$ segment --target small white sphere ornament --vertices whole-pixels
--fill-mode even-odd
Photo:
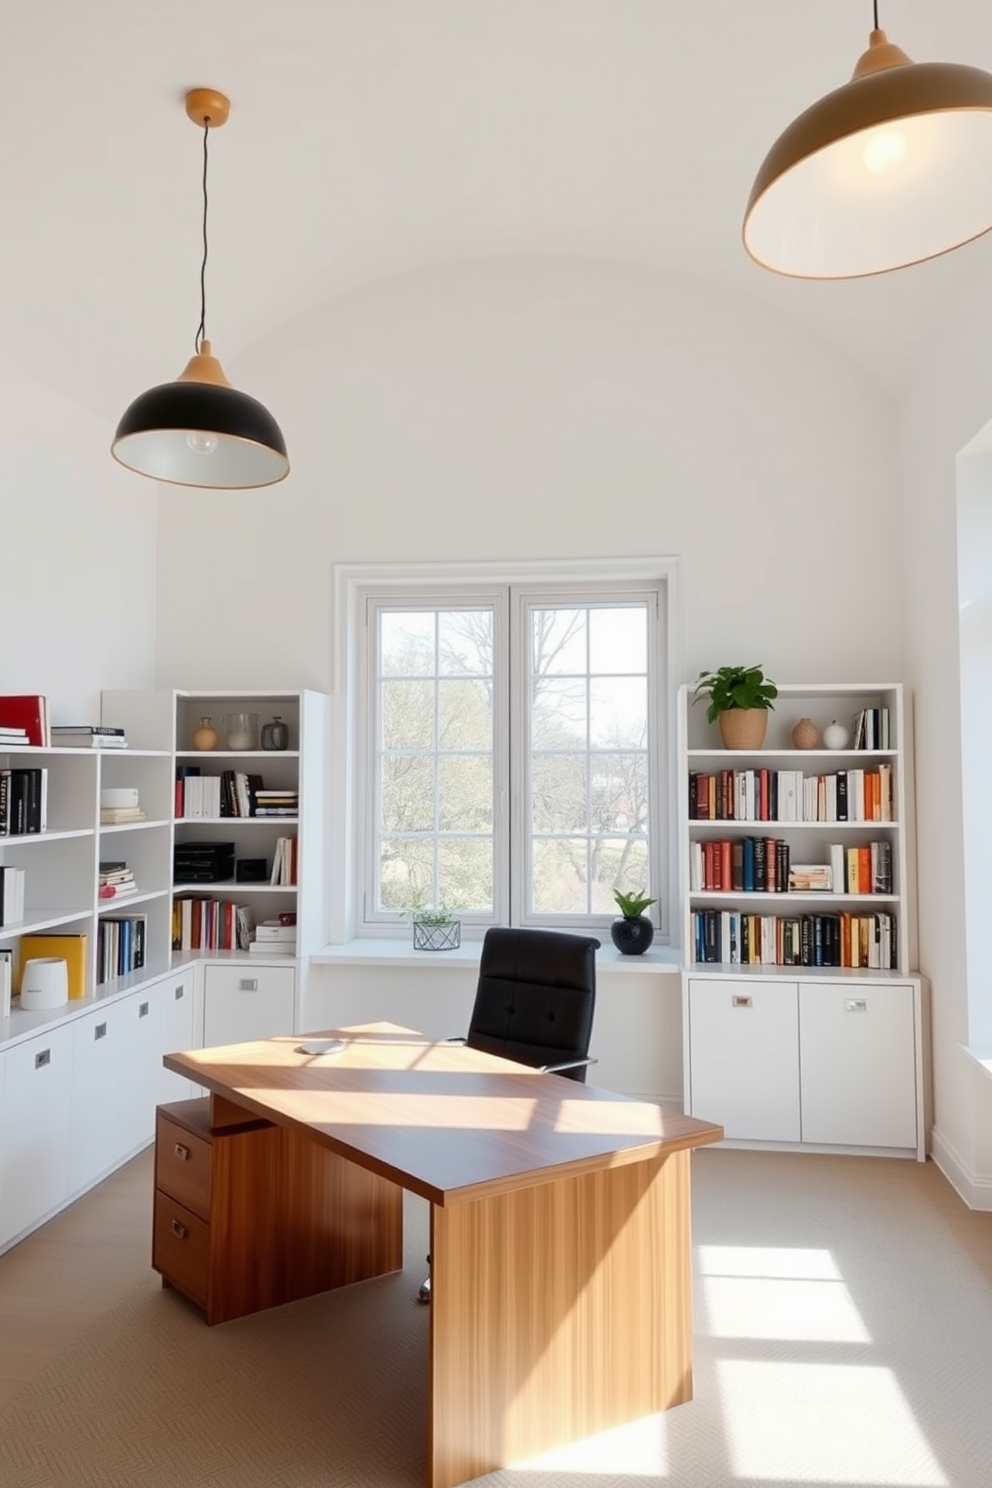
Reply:
[[[834,720],[823,730],[823,743],[829,750],[841,750],[847,747],[850,737],[848,729],[843,725]]]

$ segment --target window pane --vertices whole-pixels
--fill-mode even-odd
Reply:
[[[489,682],[461,680],[438,682],[439,733],[440,749],[445,750],[476,749],[491,750],[493,741],[492,691]]]
[[[535,914],[584,914],[589,912],[588,897],[588,840],[584,838],[559,839],[540,838],[534,840],[532,852],[532,888]]]
[[[533,749],[573,749],[577,746],[584,749],[587,743],[588,693],[585,677],[573,679],[534,679],[532,691],[531,741]]]
[[[435,684],[431,681],[384,681],[380,688],[381,711],[382,747],[387,750],[432,749],[434,744],[435,708]]]
[[[646,832],[648,823],[648,774],[647,757],[643,754],[592,755],[591,772],[591,825],[595,832]]]
[[[586,830],[588,826],[588,757],[584,755],[536,755],[532,762],[531,780],[532,800],[532,823],[535,834],[550,833],[558,834]]]
[[[381,758],[381,828],[384,833],[431,831],[434,826],[434,756],[389,755]]]
[[[439,802],[438,826],[442,832],[491,832],[493,799],[492,758],[488,755],[440,756],[438,764]]]
[[[593,748],[633,747],[647,749],[647,677],[592,679],[590,686],[590,741]]]
[[[449,908],[464,913],[491,913],[493,908],[493,847],[491,837],[481,838],[457,838],[441,839],[438,852],[441,901]]]
[[[491,678],[493,669],[494,615],[492,609],[472,609],[459,611],[441,612],[438,616],[439,671],[441,675],[473,675]]]
[[[587,671],[587,613],[585,609],[562,608],[532,609],[531,637],[532,675],[538,678],[553,674],[572,674],[585,675]]]
[[[614,888],[629,893],[644,891],[649,880],[647,840],[601,838],[593,845],[591,880],[592,878],[591,907],[594,913],[618,913],[614,897]]]
[[[382,611],[380,615],[380,671],[383,676],[405,676],[432,675],[435,670],[435,612],[396,612]]]
[[[644,673],[647,669],[647,639],[644,605],[595,608],[589,614],[589,630],[590,670],[594,673]]]
[[[434,902],[434,865],[433,842],[430,837],[412,838],[382,838],[380,846],[380,905],[385,910],[402,910],[408,908],[415,897],[421,897],[424,904],[429,905]]]

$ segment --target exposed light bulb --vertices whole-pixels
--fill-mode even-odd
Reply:
[[[187,436],[187,444],[191,451],[203,455],[210,455],[216,452],[219,442],[218,435],[204,431],[188,431]]]
[[[867,169],[875,174],[879,174],[898,166],[906,156],[907,148],[905,136],[897,130],[889,128],[871,130],[863,151],[863,160]]]

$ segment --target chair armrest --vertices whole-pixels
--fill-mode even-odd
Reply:
[[[464,1036],[449,1036],[441,1041],[465,1045],[468,1039]]]
[[[570,1069],[589,1066],[598,1062],[598,1059],[593,1056],[552,1065],[547,1065],[539,1067],[539,1072],[559,1072]]]

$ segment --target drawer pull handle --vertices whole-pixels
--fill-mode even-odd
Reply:
[[[149,1004],[147,1001],[139,1004],[138,1013],[139,1018],[143,1018],[147,1016],[149,1011]]]
[[[187,1161],[190,1156],[190,1149],[179,1143],[174,1144],[174,1155],[181,1161]]]
[[[107,1030],[107,1025],[105,1021],[95,1026],[94,1031],[94,1040],[100,1040],[106,1036]]]
[[[752,996],[748,995],[738,995],[734,994],[731,999],[731,1005],[735,1008],[751,1008],[753,1004]]]
[[[258,991],[258,982],[257,978],[241,978],[239,984],[240,991]]]
[[[177,1219],[172,1219],[170,1227],[173,1235],[181,1240],[186,1238],[187,1230],[185,1226]]]
[[[179,984],[174,990],[174,999],[178,1001],[183,999],[185,994],[184,984]]]
[[[34,1065],[37,1070],[51,1064],[51,1049],[46,1049],[39,1052],[35,1056]]]
[[[849,1012],[866,1012],[868,1004],[866,998],[849,998],[845,1000],[845,1010]]]

